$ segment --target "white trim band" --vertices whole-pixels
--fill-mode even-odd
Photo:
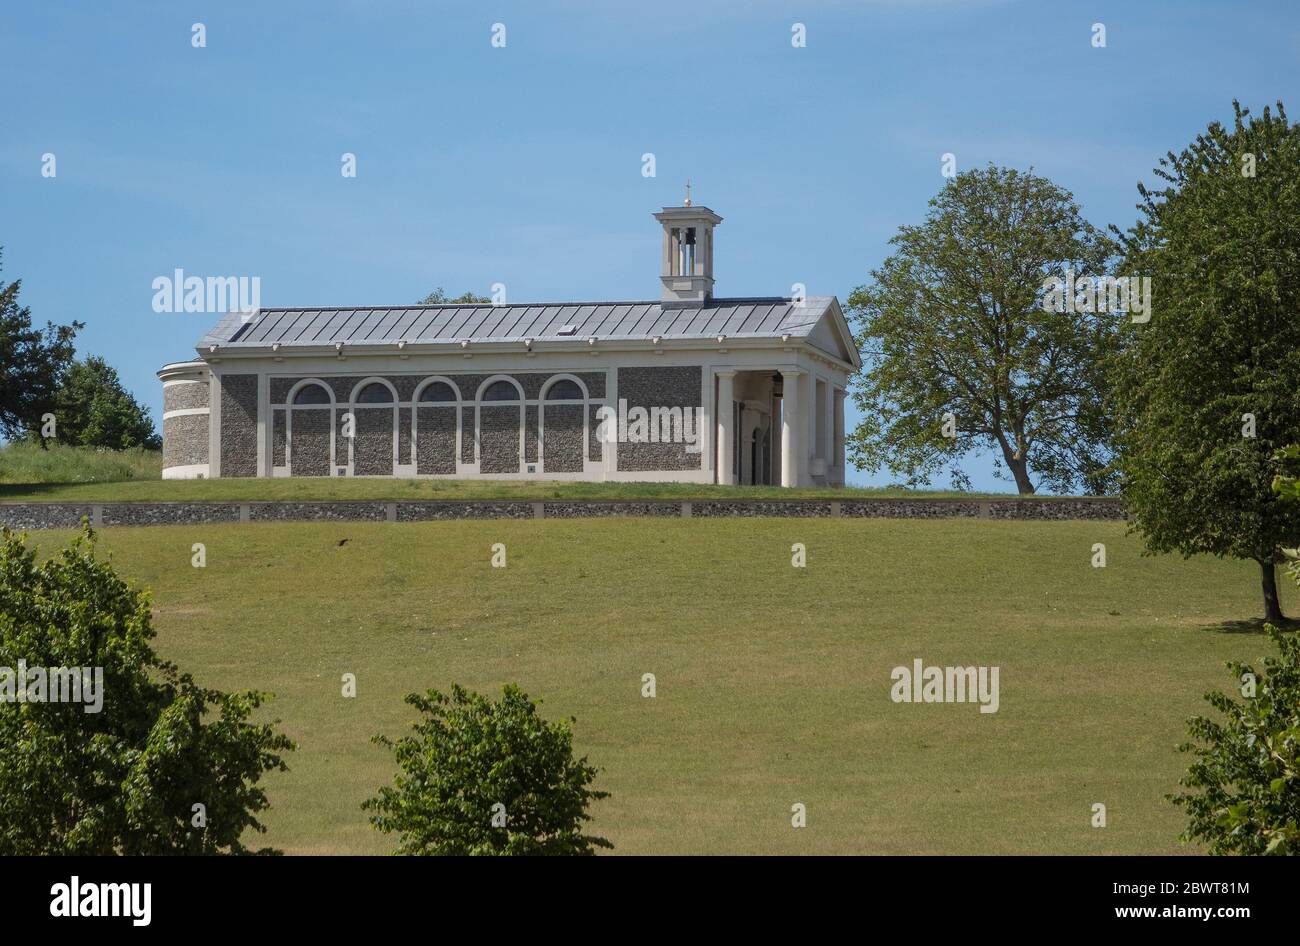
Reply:
[[[177,409],[164,412],[162,416],[164,420],[176,417],[186,416],[205,415],[210,414],[210,407],[203,407],[201,408],[195,408]]]

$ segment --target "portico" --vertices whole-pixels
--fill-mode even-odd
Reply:
[[[845,484],[844,413],[847,372],[832,364],[815,364],[806,368],[787,365],[745,369],[722,367],[715,369],[716,482],[724,484],[800,486]]]

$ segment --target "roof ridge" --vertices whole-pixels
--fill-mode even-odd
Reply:
[[[264,306],[259,308],[257,312],[299,312],[407,310],[427,309],[490,308],[517,308],[609,306],[614,305],[661,305],[665,300],[627,300],[489,303],[446,303],[391,305],[315,306]],[[737,303],[791,303],[793,298],[780,296],[772,297],[718,297],[699,303],[675,303],[676,307],[689,307],[693,305],[702,308]],[[830,297],[808,296],[804,298],[826,298]]]

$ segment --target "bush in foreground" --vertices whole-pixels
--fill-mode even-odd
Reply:
[[[1279,657],[1264,657],[1265,672],[1261,676],[1246,664],[1228,664],[1238,681],[1244,702],[1239,702],[1218,691],[1205,698],[1227,718],[1222,724],[1199,716],[1189,721],[1189,734],[1200,743],[1184,743],[1179,750],[1194,752],[1197,758],[1179,784],[1198,791],[1169,797],[1175,804],[1186,808],[1191,822],[1181,839],[1207,841],[1211,854],[1300,854],[1300,640],[1269,625],[1266,629],[1279,648]],[[1289,446],[1278,451],[1273,458],[1281,470],[1273,479],[1272,489],[1293,512],[1300,497],[1300,477],[1287,474],[1288,465],[1300,459],[1300,446]],[[1290,575],[1300,584],[1300,564],[1293,560]]]
[[[1180,784],[1195,791],[1169,797],[1172,802],[1186,809],[1190,822],[1181,840],[1206,842],[1210,854],[1300,854],[1300,639],[1269,626],[1269,635],[1279,648],[1279,656],[1263,658],[1263,673],[1239,662],[1228,665],[1239,683],[1243,698],[1239,701],[1219,691],[1208,694],[1205,699],[1225,716],[1222,722],[1198,716],[1189,721],[1189,732],[1195,741],[1178,747],[1197,756]]]
[[[453,684],[450,696],[433,689],[425,695],[411,694],[405,700],[422,714],[410,734],[395,741],[379,735],[374,741],[393,750],[400,767],[394,786],[381,788],[377,796],[362,803],[377,830],[399,834],[398,855],[588,855],[612,846],[606,839],[583,834],[587,805],[609,793],[588,789],[597,770],[572,754],[572,732],[567,722],[546,722],[526,694],[510,683],[498,702]]]
[[[0,535],[0,855],[63,855],[249,853],[240,840],[246,830],[265,831],[256,815],[270,806],[258,782],[265,771],[286,769],[280,754],[294,746],[269,725],[248,722],[265,697],[255,692],[228,693],[201,687],[153,652],[149,596],[132,588],[94,555],[94,536],[90,529],[41,565],[23,539],[6,529]],[[79,693],[80,701],[52,702],[57,674],[63,695]],[[67,669],[86,671],[72,684]]]

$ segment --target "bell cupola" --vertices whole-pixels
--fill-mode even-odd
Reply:
[[[713,230],[723,219],[706,207],[692,206],[689,182],[686,199],[681,207],[666,207],[654,216],[663,226],[663,244],[661,272],[662,293],[661,300],[665,303],[699,304],[713,298],[714,280],[714,251]]]

